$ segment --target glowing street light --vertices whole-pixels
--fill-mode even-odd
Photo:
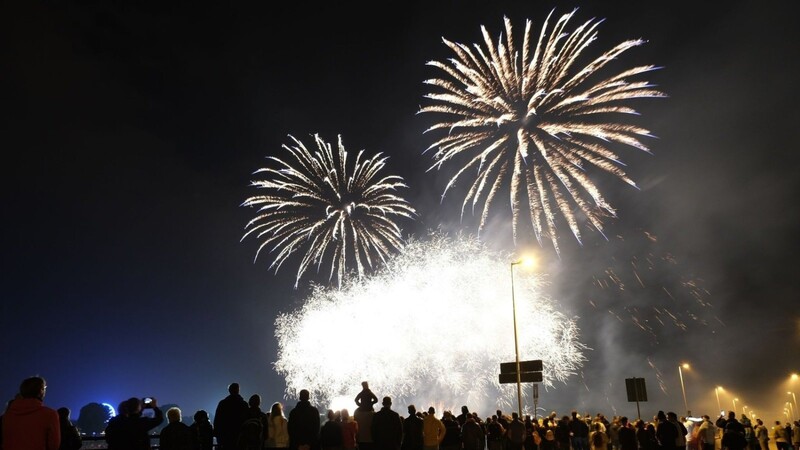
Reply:
[[[517,383],[518,405],[518,409],[519,417],[523,417],[522,412],[522,398],[520,362],[518,342],[517,319],[514,286],[514,266],[521,264],[526,267],[532,267],[536,262],[531,258],[523,258],[510,263],[511,283],[511,292],[513,316],[514,336],[515,350],[516,372]]]
[[[690,367],[688,363],[683,363],[678,366],[680,380],[684,403],[687,412],[687,416],[692,416],[688,406],[686,395],[684,382],[682,373],[682,369],[689,369]]]
[[[722,411],[721,405],[719,397],[719,391],[723,389],[722,388],[721,386],[717,386],[715,389],[715,393],[719,411]]]
[[[791,395],[793,399],[794,405],[794,410],[798,412],[800,412],[797,407],[797,402],[796,397],[794,392],[790,391],[786,393],[788,394],[786,395]]]

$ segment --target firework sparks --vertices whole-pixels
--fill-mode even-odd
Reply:
[[[513,385],[498,385],[499,363],[515,360],[510,292],[509,259],[491,252],[474,238],[448,238],[439,233],[431,233],[425,241],[413,239],[377,273],[359,280],[348,281],[339,289],[316,287],[298,311],[279,315],[275,325],[279,351],[275,368],[287,381],[287,394],[292,395],[301,389],[308,389],[325,402],[342,396],[353,399],[363,379],[376,391],[402,401],[451,407],[462,404],[494,406],[514,404],[516,390]],[[521,359],[543,359],[545,386],[553,386],[555,381],[564,382],[584,361],[583,350],[587,348],[579,343],[576,323],[558,311],[552,300],[541,294],[541,277],[519,270],[515,281]]]
[[[433,169],[452,161],[461,167],[445,187],[443,198],[459,178],[473,170],[478,172],[462,203],[462,217],[468,207],[475,211],[483,201],[479,230],[484,230],[491,202],[502,189],[509,189],[512,217],[512,231],[515,241],[523,221],[529,221],[540,244],[543,236],[550,238],[557,252],[556,217],[560,211],[579,243],[581,239],[576,208],[602,234],[604,217],[615,217],[615,212],[585,170],[585,164],[636,186],[623,170],[619,157],[611,148],[611,144],[622,144],[649,151],[639,138],[651,134],[642,127],[608,120],[621,114],[636,114],[636,110],[622,104],[631,99],[665,96],[646,81],[629,81],[634,77],[657,68],[650,65],[635,67],[599,81],[594,81],[603,67],[624,52],[642,44],[642,40],[625,41],[582,67],[576,67],[583,53],[596,38],[599,21],[591,19],[569,33],[565,29],[575,11],[560,17],[550,30],[550,15],[543,25],[535,48],[531,49],[531,21],[527,21],[520,54],[513,39],[511,22],[505,17],[505,34],[494,44],[485,28],[481,27],[486,49],[477,44],[473,48],[444,39],[444,43],[456,54],[447,62],[434,61],[427,63],[442,70],[448,76],[424,81],[440,90],[425,96],[433,102],[419,111],[441,114],[445,117],[426,131],[447,131],[446,135],[435,141],[427,150],[435,149]]]
[[[380,152],[371,158],[365,157],[363,150],[358,153],[353,164],[348,166],[347,155],[340,135],[337,150],[314,134],[317,151],[311,151],[300,141],[290,135],[293,145],[283,145],[289,156],[288,161],[274,156],[267,159],[278,167],[261,168],[255,174],[264,174],[266,179],[252,182],[252,186],[265,190],[267,194],[250,197],[241,206],[258,207],[258,215],[247,224],[243,239],[254,234],[261,242],[255,257],[266,247],[276,255],[269,268],[276,271],[294,252],[306,248],[297,272],[295,287],[310,264],[316,264],[319,269],[328,257],[331,262],[329,279],[336,275],[338,283],[342,282],[348,267],[354,266],[359,277],[363,276],[366,268],[373,268],[379,260],[384,262],[390,253],[402,245],[401,231],[394,220],[401,217],[410,218],[415,215],[414,209],[401,197],[395,194],[396,190],[407,187],[399,176],[380,176],[387,159]]]

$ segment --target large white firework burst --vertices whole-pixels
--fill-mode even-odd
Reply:
[[[242,206],[258,207],[258,214],[248,223],[242,240],[251,234],[262,240],[255,257],[266,247],[276,255],[269,268],[276,271],[296,251],[305,251],[298,268],[295,287],[311,263],[321,266],[326,259],[330,260],[330,280],[335,274],[340,285],[349,267],[355,268],[359,277],[403,244],[401,230],[394,220],[402,217],[411,218],[416,213],[405,199],[395,193],[398,189],[407,187],[400,176],[380,175],[388,158],[379,153],[370,158],[364,156],[364,151],[359,151],[352,164],[348,164],[348,154],[339,135],[336,150],[315,134],[316,150],[310,150],[300,141],[289,134],[293,145],[283,145],[287,158],[272,156],[266,158],[276,166],[259,169],[254,175],[263,174],[265,179],[252,182],[252,186],[265,190],[265,194],[248,198]]]
[[[624,52],[643,43],[641,39],[625,41],[586,64],[578,67],[582,54],[596,38],[599,20],[589,20],[568,33],[567,25],[574,12],[559,17],[552,29],[549,25],[553,11],[542,26],[538,40],[532,49],[532,22],[527,20],[521,48],[516,47],[509,18],[505,18],[505,32],[494,44],[485,27],[481,26],[485,48],[476,43],[473,48],[444,39],[444,43],[456,54],[446,62],[432,61],[427,63],[442,70],[446,76],[425,81],[439,90],[425,96],[433,102],[419,111],[441,114],[444,118],[426,131],[447,131],[427,149],[435,149],[433,170],[449,162],[461,166],[444,189],[443,197],[459,178],[473,170],[477,175],[465,196],[461,214],[469,207],[474,210],[483,204],[479,230],[484,228],[494,196],[505,186],[509,189],[514,239],[518,239],[518,229],[523,220],[530,222],[540,244],[543,235],[550,238],[557,252],[556,215],[559,210],[577,239],[581,240],[577,210],[581,212],[599,232],[603,232],[602,218],[617,214],[585,171],[587,164],[636,186],[623,170],[618,156],[610,146],[619,143],[649,151],[639,138],[651,135],[647,129],[611,119],[622,114],[636,114],[636,110],[622,103],[631,99],[665,96],[646,81],[630,81],[634,77],[657,68],[651,65],[635,67],[598,80],[598,72]]]
[[[489,250],[474,237],[449,238],[440,233],[432,233],[424,240],[412,239],[374,275],[343,284],[341,290],[316,286],[297,311],[280,314],[275,323],[279,349],[275,369],[286,378],[287,394],[294,395],[301,389],[309,389],[321,403],[343,396],[352,399],[358,391],[362,380],[369,380],[370,386],[379,396],[389,395],[396,399],[395,404],[439,405],[447,408],[465,404],[490,408],[511,404],[517,398],[514,385],[499,385],[499,363],[515,360],[509,259]],[[541,276],[517,269],[515,283],[521,359],[543,359],[545,386],[552,386],[557,381],[563,382],[583,364],[585,347],[578,340],[578,331],[574,321],[560,312],[552,300],[541,293]]]

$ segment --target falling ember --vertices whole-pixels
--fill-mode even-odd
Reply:
[[[515,387],[498,383],[499,363],[515,360],[509,265],[511,259],[489,251],[473,237],[449,238],[439,233],[430,233],[425,240],[413,239],[378,272],[359,280],[347,281],[339,290],[317,286],[298,310],[280,315],[275,322],[279,348],[275,369],[286,378],[287,394],[294,395],[299,389],[308,389],[323,401],[355,395],[362,380],[368,380],[373,391],[394,397],[401,402],[452,407],[463,404],[488,406],[510,405],[516,394]],[[541,293],[541,277],[518,269],[515,276],[515,292],[521,359],[542,359],[544,386],[551,387],[574,374],[583,363],[585,346],[578,341],[578,330],[573,319],[566,317],[552,300]]]

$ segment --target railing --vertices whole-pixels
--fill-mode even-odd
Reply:
[[[108,447],[104,435],[82,435],[83,443],[81,450],[106,450]],[[157,434],[152,434],[150,440],[151,448],[155,450],[160,449],[160,441],[159,443],[160,436]],[[213,448],[217,450],[218,444],[214,443]]]

